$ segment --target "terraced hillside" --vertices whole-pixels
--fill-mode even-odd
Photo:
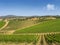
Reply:
[[[36,33],[49,32],[59,32],[60,30],[60,19],[55,19],[57,20],[53,20],[42,22],[40,24],[30,27],[24,29],[18,30],[14,32],[15,34],[26,33]]]

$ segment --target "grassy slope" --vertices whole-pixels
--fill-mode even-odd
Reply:
[[[36,42],[37,41],[37,37],[39,36],[36,35],[0,35],[0,42]]]
[[[23,28],[31,25],[34,24],[34,21],[28,21],[26,20],[22,21],[15,19],[17,20],[10,20],[8,26],[2,30],[14,30]]]
[[[3,25],[4,27],[5,22],[1,21],[0,22],[0,29]]]
[[[22,33],[33,33],[31,32],[35,33],[46,32],[54,32],[58,31],[56,32],[60,31],[60,19],[55,19],[57,20],[54,20],[43,22],[35,26],[34,26],[20,30],[18,30],[15,32],[13,32],[17,34]]]
[[[14,20],[10,20],[8,26],[2,30],[12,30],[18,28],[16,27],[20,27],[19,26],[21,22],[21,21]]]

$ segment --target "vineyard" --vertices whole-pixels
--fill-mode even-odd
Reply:
[[[0,0],[0,45],[60,45],[60,0]]]
[[[0,30],[0,43],[1,45],[9,45],[10,44],[10,45],[60,45],[60,19],[55,19],[55,20],[43,20],[42,22],[41,20],[34,20],[34,21],[33,20],[18,20],[18,19],[8,20],[9,23],[8,24],[5,28],[3,28],[2,30]],[[5,22],[3,21],[0,22],[0,27],[3,27],[4,26]],[[12,29],[14,32],[12,32]],[[10,30],[11,32],[9,32]],[[12,32],[12,33],[11,32]],[[10,33],[10,34],[9,33]]]
[[[31,43],[32,42],[36,43],[38,39],[38,36],[36,35],[0,35],[0,42],[18,42],[16,43],[20,42],[21,43],[26,42]]]
[[[50,35],[45,35],[46,42],[51,44],[54,43],[56,44],[54,45],[60,45],[60,34],[51,34],[53,35],[48,34]]]

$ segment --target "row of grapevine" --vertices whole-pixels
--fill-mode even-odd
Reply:
[[[0,35],[0,42],[26,42],[30,43],[31,42],[36,43],[38,39],[38,36],[36,35]]]
[[[60,34],[48,34],[50,35],[45,35],[45,38],[48,43],[56,43],[56,42],[60,43]]]

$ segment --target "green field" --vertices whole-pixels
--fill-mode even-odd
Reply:
[[[32,42],[36,43],[38,39],[38,36],[36,35],[0,35],[0,42],[19,42],[23,43],[24,42],[28,42],[28,43]]]
[[[0,21],[0,29],[3,25],[4,27],[5,22],[4,21]]]
[[[40,24],[30,27],[24,29],[18,30],[14,32],[15,34],[24,33],[35,33],[48,32],[59,32],[60,30],[60,19],[55,19],[57,20],[53,20],[42,22]]]

